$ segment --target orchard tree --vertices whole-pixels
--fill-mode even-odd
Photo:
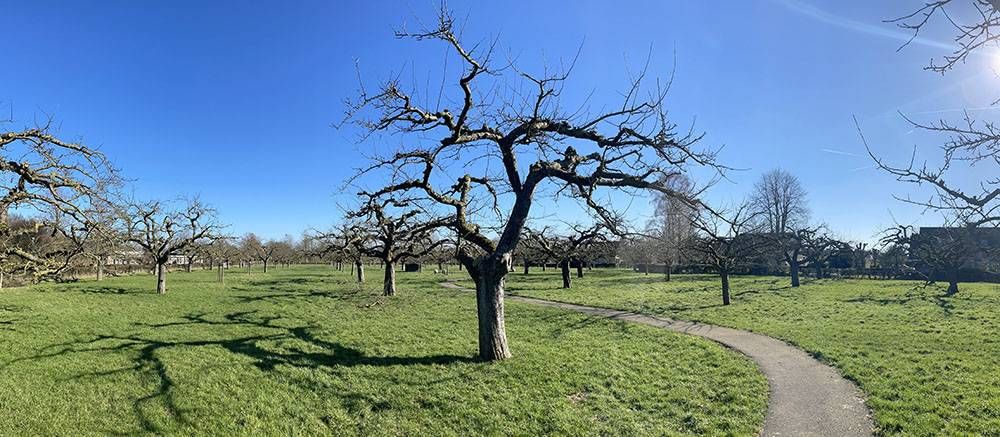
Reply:
[[[397,32],[397,37],[443,42],[464,67],[451,98],[425,100],[396,78],[382,83],[373,94],[361,88],[359,100],[351,103],[347,116],[371,134],[398,134],[410,138],[399,151],[377,158],[361,175],[383,169],[393,176],[390,183],[373,193],[380,196],[415,191],[446,210],[459,241],[458,258],[476,284],[480,358],[489,362],[511,357],[505,329],[504,288],[506,275],[513,270],[513,257],[539,188],[546,182],[556,182],[559,194],[574,196],[612,226],[624,226],[623,217],[610,204],[604,190],[651,190],[684,198],[660,182],[686,171],[691,164],[715,166],[715,153],[694,148],[701,135],[677,132],[664,111],[666,87],[643,87],[644,71],[633,77],[618,103],[605,105],[615,108],[595,114],[585,109],[565,112],[559,100],[570,71],[537,75],[515,68],[494,68],[491,59],[493,45],[464,45],[454,30],[454,20],[447,11],[440,12],[436,26],[417,33]],[[448,162],[462,163],[462,175],[448,175]],[[432,136],[436,143],[425,141]]]
[[[730,209],[716,211],[705,209],[695,215],[694,226],[700,232],[687,247],[692,253],[700,258],[708,267],[717,272],[720,279],[723,305],[730,305],[730,276],[738,265],[758,254],[760,249],[771,243],[759,233],[758,214],[750,202],[744,202]]]
[[[434,238],[435,230],[446,225],[447,221],[427,217],[415,203],[409,200],[398,200],[391,198],[381,198],[361,193],[361,197],[367,197],[363,205],[356,211],[349,214],[348,218],[358,220],[353,233],[355,240],[351,244],[364,255],[381,260],[384,268],[383,296],[394,296],[396,292],[395,266],[403,260],[418,258],[430,253],[446,241]]]
[[[83,233],[87,233],[99,223],[88,214],[96,204],[107,198],[107,188],[116,186],[120,181],[115,170],[100,151],[80,143],[65,141],[53,135],[48,124],[18,131],[10,131],[2,129],[11,120],[0,120],[0,272],[17,269],[32,280],[57,278],[71,266],[71,261],[85,250],[79,237]]]
[[[358,283],[365,283],[364,260],[364,247],[370,234],[364,231],[362,226],[356,223],[346,222],[340,224],[331,231],[317,234],[311,237],[320,247],[316,254],[323,256],[331,256],[335,259],[346,259],[352,262],[352,273]]]
[[[551,227],[546,227],[536,230],[525,228],[526,246],[533,248],[558,262],[561,272],[563,288],[567,289],[571,287],[571,280],[570,267],[572,262],[582,263],[580,257],[588,247],[598,242],[605,241],[604,226],[598,223],[589,227],[578,225],[571,225],[568,233],[564,235],[558,235]]]
[[[213,258],[217,260],[217,281],[221,284],[225,284],[225,270],[229,268],[230,261],[240,255],[240,248],[233,244],[233,236],[221,235],[214,239],[207,247],[207,251]]]
[[[124,220],[126,225],[125,234],[129,242],[139,245],[153,262],[157,279],[156,292],[164,295],[167,289],[166,284],[167,263],[172,256],[180,254],[196,245],[209,243],[217,237],[223,226],[218,223],[215,210],[204,205],[197,199],[185,200],[182,205],[172,205],[161,201],[139,202],[131,202],[125,210]]]

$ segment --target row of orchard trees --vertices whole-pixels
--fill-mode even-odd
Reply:
[[[18,280],[26,282],[60,279],[82,270],[92,271],[99,281],[108,273],[109,264],[147,267],[156,275],[156,292],[165,293],[168,264],[184,259],[189,271],[197,261],[209,268],[216,264],[220,265],[219,278],[223,280],[224,270],[232,260],[247,265],[261,263],[265,271],[271,263],[287,264],[301,259],[308,251],[303,243],[290,240],[262,241],[251,233],[239,238],[228,237],[214,210],[196,198],[171,201],[140,201],[121,195],[125,184],[118,171],[101,152],[82,143],[65,141],[53,134],[49,124],[19,130],[0,130],[0,279],[1,287],[6,277],[16,275]],[[0,121],[0,127],[10,126],[12,120]]]

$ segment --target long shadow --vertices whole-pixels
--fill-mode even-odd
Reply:
[[[954,309],[954,300],[961,298],[958,296],[949,296],[943,293],[924,293],[917,291],[912,291],[902,296],[877,297],[867,294],[846,299],[843,301],[849,303],[858,303],[884,305],[908,305],[908,304],[922,301],[927,303],[931,303],[939,307],[945,316],[951,316]]]
[[[335,371],[339,368],[359,366],[390,366],[441,365],[478,362],[475,357],[445,354],[422,356],[371,356],[361,350],[317,337],[312,331],[318,328],[313,325],[287,326],[281,324],[282,316],[260,315],[255,310],[224,314],[221,319],[213,319],[205,313],[194,313],[183,316],[179,321],[153,324],[136,323],[139,332],[128,334],[103,334],[87,339],[55,344],[42,348],[37,355],[17,359],[0,366],[0,371],[15,363],[35,361],[67,354],[103,352],[134,352],[131,366],[106,371],[82,373],[73,378],[93,378],[131,372],[139,372],[150,376],[157,382],[154,390],[133,402],[133,410],[144,431],[154,433],[164,432],[146,412],[147,404],[158,403],[169,412],[169,416],[179,423],[185,423],[185,417],[177,405],[173,389],[177,383],[169,376],[166,365],[159,353],[165,349],[210,346],[220,347],[233,354],[251,358],[254,366],[262,371],[273,372],[280,366],[316,369],[322,368]],[[193,325],[243,327],[271,331],[267,333],[220,339],[166,340],[142,332],[158,333],[172,327]],[[294,345],[280,344],[289,341],[299,341],[318,351],[308,351]],[[279,343],[269,348],[267,343]]]
[[[26,320],[25,318],[10,317],[8,313],[20,313],[24,312],[28,309],[25,307],[13,305],[0,305],[0,331],[8,331],[12,332],[16,331],[15,327],[17,323]]]

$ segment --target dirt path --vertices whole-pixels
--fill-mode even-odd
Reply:
[[[605,318],[639,323],[711,339],[745,354],[758,364],[768,381],[770,389],[768,409],[761,436],[872,436],[873,424],[869,410],[864,402],[862,392],[851,382],[842,377],[835,369],[818,361],[803,351],[784,342],[764,335],[718,326],[660,318],[624,311],[565,303],[518,296],[507,296],[508,300],[568,310]],[[450,288],[471,291],[456,284],[447,282],[440,285]]]

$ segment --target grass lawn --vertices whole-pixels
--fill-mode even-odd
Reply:
[[[231,434],[438,435],[499,434],[754,434],[760,429],[766,407],[767,383],[750,360],[709,341],[645,327],[513,303],[508,304],[508,328],[514,359],[492,364],[476,362],[475,300],[471,293],[441,289],[432,274],[400,274],[400,295],[384,302],[377,297],[381,287],[373,280],[364,289],[356,286],[345,273],[317,266],[275,269],[267,275],[230,272],[226,287],[214,283],[214,272],[170,273],[167,296],[153,294],[154,278],[145,276],[0,290],[0,435],[72,435],[102,433]]]
[[[915,435],[1000,434],[1000,288],[995,284],[963,284],[959,295],[945,299],[942,288],[917,289],[914,282],[861,280],[830,280],[808,281],[796,290],[788,287],[788,278],[734,277],[732,306],[722,306],[718,278],[710,276],[675,276],[671,282],[664,282],[662,275],[646,275],[618,270],[594,271],[574,281],[572,290],[562,290],[557,271],[535,271],[528,275],[512,274],[507,284],[511,293],[569,302],[622,309],[680,319],[701,321],[763,333],[791,342],[839,368],[848,377],[858,382],[868,397],[881,433]]]

